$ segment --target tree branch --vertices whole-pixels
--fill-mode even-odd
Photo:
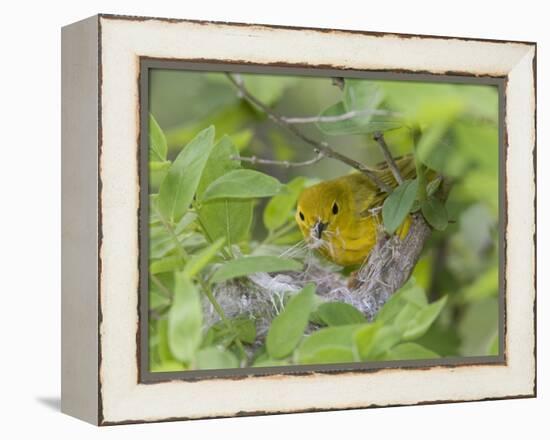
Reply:
[[[238,156],[232,156],[232,159],[235,160],[247,162],[254,164],[260,164],[275,165],[282,166],[286,168],[307,166],[312,165],[320,161],[325,157],[323,153],[319,152],[316,157],[312,158],[312,159],[300,162],[282,161],[267,159],[259,158],[255,156],[248,157]]]
[[[384,110],[372,109],[366,110],[353,110],[339,115],[329,116],[322,116],[300,117],[287,117],[281,116],[281,119],[285,122],[289,124],[303,124],[323,122],[336,122],[348,120],[358,116],[377,115],[383,115],[387,116],[392,115],[397,115],[396,113]]]
[[[373,137],[379,146],[390,169],[394,177],[399,184],[403,183],[403,179],[400,172],[398,167],[386,143],[382,132],[379,131],[375,132]]]
[[[274,122],[280,126],[287,129],[300,139],[306,143],[313,147],[314,152],[318,154],[321,153],[326,157],[338,160],[359,171],[365,175],[384,192],[391,193],[393,188],[381,181],[372,169],[359,162],[344,155],[334,150],[325,142],[319,142],[309,137],[303,133],[293,125],[286,122],[282,117],[271,110],[270,108],[260,101],[247,90],[242,80],[238,79],[229,73],[225,73],[234,86],[238,89],[239,93],[242,97],[261,110]]]
[[[289,272],[273,275],[258,273],[250,276],[246,279],[234,280],[215,286],[215,296],[228,317],[247,316],[253,317],[256,321],[258,342],[265,337],[272,321],[280,312],[285,294],[299,291],[306,284],[312,282],[316,284],[316,293],[325,301],[341,301],[352,305],[362,312],[371,321],[395,291],[402,287],[409,278],[422,252],[425,243],[431,233],[431,229],[420,214],[413,214],[409,232],[403,240],[396,236],[389,237],[381,231],[376,244],[365,263],[358,272],[353,286],[348,285],[349,280],[338,273],[332,271],[310,259],[303,272]],[[216,314],[205,308],[206,325],[211,325],[219,319]]]

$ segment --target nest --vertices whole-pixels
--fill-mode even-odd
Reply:
[[[315,260],[308,261],[303,272],[288,272],[275,274],[259,273],[244,279],[234,280],[218,285],[214,293],[218,301],[228,318],[237,317],[248,317],[255,320],[257,328],[257,340],[261,341],[265,338],[271,322],[284,308],[285,298],[299,291],[306,284],[312,282],[316,285],[316,294],[326,302],[337,301],[348,303],[362,312],[369,321],[373,319],[392,294],[405,284],[421,254],[425,242],[429,236],[431,231],[421,215],[416,214],[413,218],[409,232],[403,240],[395,236],[389,237],[381,231],[378,236],[377,243],[367,260],[357,272],[350,277],[345,277]],[[205,305],[205,320],[208,326],[220,319],[211,305]]]

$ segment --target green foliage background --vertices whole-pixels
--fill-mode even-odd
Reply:
[[[366,107],[381,110],[381,114],[361,114],[347,121],[299,125],[304,133],[365,164],[374,165],[384,160],[372,137],[373,130],[382,130],[394,156],[414,152],[417,161],[454,180],[445,208],[432,200],[421,209],[435,229],[409,282],[393,296],[371,324],[359,311],[344,303],[321,303],[311,284],[296,295],[286,297],[283,311],[271,324],[264,346],[251,348],[257,334],[254,320],[248,317],[227,318],[213,295],[217,284],[256,272],[272,272],[303,269],[301,258],[282,258],[278,256],[302,238],[293,219],[296,200],[304,186],[351,172],[348,166],[328,158],[308,167],[292,168],[243,163],[233,159],[237,155],[296,161],[314,158],[311,148],[268,119],[265,114],[239,97],[224,73],[153,70],[150,79],[150,307],[149,332],[150,370],[155,371],[322,363],[485,355],[498,353],[498,214],[499,210],[498,93],[494,86],[346,79],[343,91],[332,84],[330,78],[242,75],[247,90],[278,113],[287,116],[337,115]],[[207,328],[202,317],[205,303],[216,309],[221,321]],[[311,336],[303,336],[309,321],[323,326]],[[416,189],[403,215],[414,208]]]

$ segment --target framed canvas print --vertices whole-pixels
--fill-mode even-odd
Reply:
[[[536,395],[535,294],[535,173],[536,45],[532,43],[101,15],[64,27],[62,34],[62,288],[62,411],[97,425],[527,397]]]

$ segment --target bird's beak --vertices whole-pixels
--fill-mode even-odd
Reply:
[[[322,234],[325,229],[326,229],[327,225],[327,223],[324,223],[320,221],[317,221],[313,227],[312,230],[313,236],[317,238],[317,239],[321,239]]]

